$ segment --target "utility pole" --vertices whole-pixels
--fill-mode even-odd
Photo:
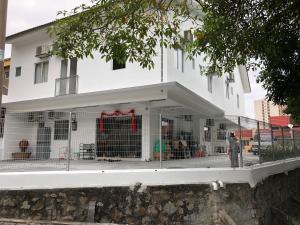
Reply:
[[[0,0],[0,110],[1,112],[2,98],[3,79],[4,75],[4,54],[5,48],[6,30],[6,25],[7,13],[7,9],[8,1],[6,0]]]

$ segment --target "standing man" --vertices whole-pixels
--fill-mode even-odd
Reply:
[[[0,0],[0,109],[1,111],[2,97],[3,78],[4,68],[4,53],[5,47],[6,31],[6,27],[7,9],[7,0]]]
[[[238,158],[239,150],[239,146],[237,142],[237,140],[233,132],[230,133],[229,142],[230,146],[229,153],[229,157],[231,161],[231,167],[234,168],[239,167],[239,162]]]

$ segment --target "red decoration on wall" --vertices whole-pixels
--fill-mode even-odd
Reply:
[[[132,119],[131,124],[131,131],[132,133],[136,133],[137,127],[135,117],[135,111],[136,110],[132,109],[127,112],[123,112],[119,110],[114,111],[113,113],[109,113],[103,112],[101,113],[99,129],[100,129],[100,133],[103,133],[104,131],[104,117],[120,116],[127,115],[131,114]]]

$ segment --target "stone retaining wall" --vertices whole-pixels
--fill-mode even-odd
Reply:
[[[141,184],[137,184],[133,187],[120,187],[80,189],[40,190],[24,191],[0,191],[0,218],[28,219],[33,220],[56,221],[69,221],[128,224],[137,225],[219,225],[223,224],[234,225],[272,225],[270,212],[271,207],[279,204],[292,196],[300,193],[300,169],[292,171],[288,174],[281,174],[270,177],[262,183],[253,188],[246,184],[227,184],[224,189],[213,191],[210,185],[189,185],[145,187]]]
[[[74,222],[55,222],[40,221],[24,220],[20,220],[0,218],[0,225],[116,225],[118,224],[104,223],[88,223],[78,222],[80,223]]]

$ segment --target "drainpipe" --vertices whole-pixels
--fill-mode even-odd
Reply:
[[[68,129],[68,146],[67,161],[67,171],[70,171],[70,166],[71,150],[71,140],[72,124],[72,112],[69,112],[69,122],[68,126],[69,124]]]
[[[159,119],[159,139],[160,155],[160,168],[162,168],[162,115],[160,112]]]
[[[217,191],[219,188],[217,182],[213,181],[215,182],[212,182],[211,184],[213,191]]]
[[[243,167],[243,151],[242,147],[243,149],[242,140],[242,135],[241,122],[241,118],[239,115],[238,120],[239,132],[240,148],[240,167]]]

